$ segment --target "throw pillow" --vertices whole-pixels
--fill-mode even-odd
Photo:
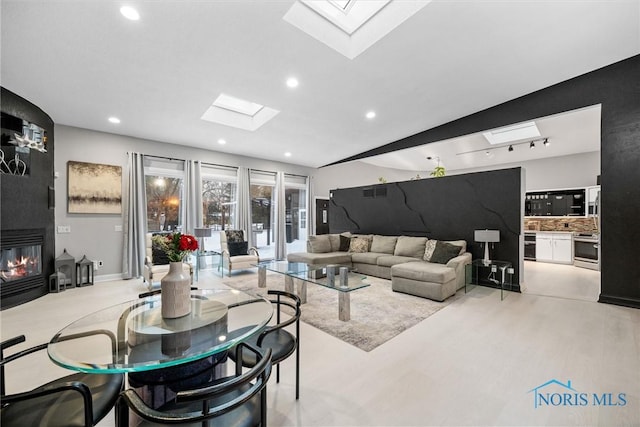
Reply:
[[[426,237],[415,237],[402,236],[398,237],[394,252],[394,256],[403,256],[417,258],[419,259],[422,258],[425,251],[425,246],[427,239]]]
[[[459,255],[460,255],[467,251],[466,250],[467,242],[464,240],[457,240],[453,241],[447,241],[445,242],[459,247],[460,248]]]
[[[227,244],[230,256],[247,255],[248,253],[248,242],[228,242],[228,244]]]
[[[354,253],[364,253],[369,251],[370,240],[364,237],[353,237],[350,241],[349,252]]]
[[[227,242],[243,242],[244,240],[243,231],[241,230],[227,230],[225,231]]]
[[[394,252],[397,240],[397,236],[388,236],[374,235],[371,246],[371,252],[393,254]]]
[[[339,251],[345,252],[349,251],[350,246],[351,238],[343,235],[340,235],[340,240]]]
[[[313,235],[308,237],[308,242],[311,253],[326,253],[331,252],[331,245],[330,240],[328,235]]]
[[[167,254],[158,246],[156,244],[152,244],[152,264],[157,265],[162,265],[169,264],[169,260]]]
[[[430,239],[426,242],[425,248],[425,252],[423,258],[423,260],[428,261],[430,261],[438,240]]]
[[[445,264],[454,257],[458,256],[461,247],[450,244],[442,241],[437,241],[435,249],[430,259],[430,262],[435,263]]]

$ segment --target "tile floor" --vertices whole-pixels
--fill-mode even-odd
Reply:
[[[294,399],[294,359],[283,362],[280,385],[272,378],[268,389],[269,426],[473,426],[486,425],[519,426],[555,425],[572,426],[640,426],[640,310],[576,299],[511,293],[502,303],[497,290],[477,286],[472,291],[429,318],[381,346],[367,353],[303,323],[301,333],[301,394],[299,402]],[[29,345],[45,341],[66,324],[98,308],[133,298],[144,288],[139,280],[96,283],[93,287],[72,289],[60,294],[51,294],[26,304],[0,312],[2,340],[21,333],[26,334]],[[16,391],[16,386],[31,387],[63,374],[65,370],[52,365],[44,353],[36,362],[13,365],[8,373],[9,391]],[[588,397],[586,405],[564,405],[535,405],[533,389],[553,379],[565,383],[569,380],[575,391]],[[539,278],[543,285],[559,287],[574,280],[575,271],[569,266],[536,267],[525,269],[528,292],[532,292]],[[599,396],[609,393],[616,398],[624,392],[625,406],[593,405],[593,393]],[[203,288],[221,286],[219,276],[210,270],[203,272],[197,285]],[[563,390],[552,384],[546,390],[560,399]],[[100,422],[101,427],[113,426],[113,416]]]

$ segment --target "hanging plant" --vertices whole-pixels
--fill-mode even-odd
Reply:
[[[436,177],[444,177],[446,173],[445,170],[446,169],[442,166],[437,166],[430,174],[431,176]]]

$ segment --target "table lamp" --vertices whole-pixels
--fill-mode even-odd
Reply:
[[[500,242],[499,230],[490,230],[486,229],[484,230],[474,230],[474,239],[476,242],[480,242],[484,243],[484,257],[483,261],[485,265],[490,263],[489,252],[489,242]]]
[[[210,228],[194,228],[194,235],[198,240],[199,245],[199,250],[200,252],[204,252],[204,238],[207,237],[211,237],[212,235],[212,229]]]

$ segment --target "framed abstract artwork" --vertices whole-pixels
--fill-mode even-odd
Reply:
[[[82,162],[68,161],[68,213],[99,214],[121,214],[122,210],[122,167],[118,166]]]

